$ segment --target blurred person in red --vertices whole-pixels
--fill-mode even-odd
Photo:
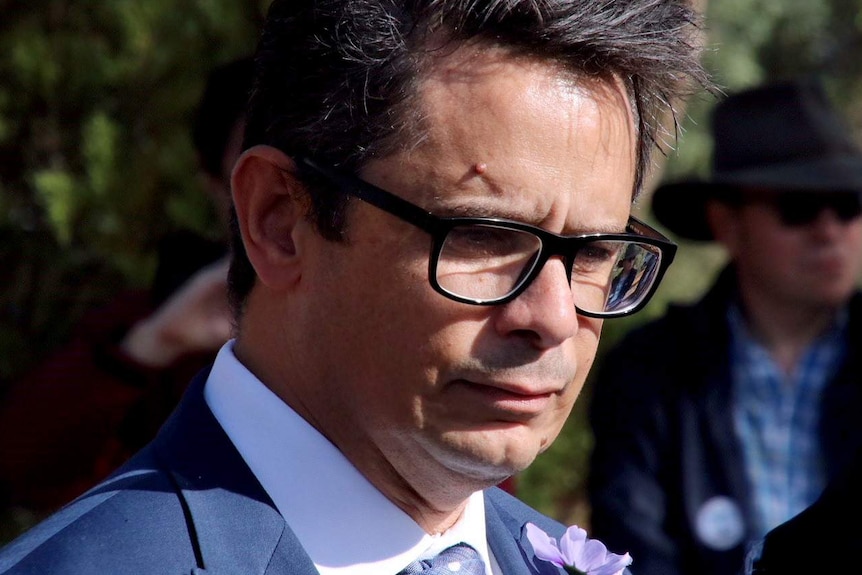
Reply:
[[[97,483],[150,440],[177,403],[191,377],[212,361],[218,349],[230,337],[231,317],[226,297],[227,257],[227,211],[230,199],[230,172],[240,152],[245,109],[252,81],[253,62],[249,56],[220,66],[210,72],[194,118],[192,135],[206,189],[224,227],[210,238],[188,230],[171,231],[159,242],[157,271],[151,288],[123,292],[108,304],[85,315],[69,343],[11,385],[0,403],[0,499],[4,505],[39,513],[49,512]]]

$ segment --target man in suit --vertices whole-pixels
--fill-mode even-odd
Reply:
[[[656,219],[685,239],[719,242],[729,261],[707,293],[697,303],[672,305],[664,316],[632,331],[604,357],[595,382],[591,413],[595,440],[589,482],[593,533],[612,547],[624,546],[638,561],[638,575],[720,575],[742,572],[746,551],[771,529],[812,503],[831,479],[840,475],[862,443],[862,363],[856,350],[862,346],[862,299],[857,288],[862,266],[862,156],[849,129],[818,80],[800,79],[755,87],[731,95],[717,106],[713,115],[713,172],[708,180],[687,180],[660,185],[652,199]]]
[[[492,574],[562,573],[553,563],[537,558],[523,528],[530,521],[557,538],[564,528],[493,486],[529,465],[557,436],[587,376],[604,319],[633,313],[646,303],[673,257],[674,245],[630,216],[631,204],[642,186],[662,119],[696,84],[708,84],[696,52],[696,16],[683,0],[617,1],[598,9],[591,0],[490,2],[420,0],[415,2],[276,0],[270,8],[258,50],[243,153],[233,170],[233,237],[229,289],[236,320],[235,337],[222,348],[211,369],[199,375],[155,441],[108,479],[0,552],[0,573],[273,573],[337,575],[415,573],[442,550],[448,572]],[[624,300],[607,296],[624,254],[633,254],[641,272]],[[451,547],[465,554],[449,560]]]

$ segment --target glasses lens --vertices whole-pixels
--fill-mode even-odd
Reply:
[[[840,193],[836,194],[810,193],[799,194],[793,193],[785,193],[779,195],[775,202],[782,223],[787,226],[801,226],[809,224],[816,220],[824,209],[830,209],[842,222],[848,222],[862,215],[862,206],[859,195],[854,193]]]
[[[572,272],[572,287],[577,307],[585,312],[594,313],[623,313],[638,306],[650,292],[655,280],[661,259],[661,252],[657,247],[644,243],[623,240],[621,241],[596,241],[588,244],[577,252]]]
[[[436,268],[436,281],[442,289],[456,296],[481,302],[500,299],[510,294],[529,273],[535,265],[541,250],[542,243],[539,237],[526,231],[510,229],[489,224],[472,224],[453,227],[447,235],[439,252]]]
[[[521,287],[525,280],[532,277],[542,252],[543,245],[540,237],[530,232],[491,224],[465,224],[456,226],[449,230],[438,251],[435,272],[436,285],[450,295],[477,303],[493,303],[509,296]],[[577,245],[571,269],[571,285],[575,307],[582,312],[599,316],[607,314],[623,314],[640,306],[650,294],[658,274],[661,262],[661,249],[650,244],[634,240],[607,240],[596,238]]]
[[[848,222],[862,215],[862,199],[859,194],[853,193],[847,193],[837,197],[831,206],[840,220]]]
[[[813,197],[795,194],[786,193],[778,196],[775,203],[782,223],[787,226],[800,226],[809,224],[815,220],[824,206]]]

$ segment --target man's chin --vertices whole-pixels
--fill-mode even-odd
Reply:
[[[527,468],[535,459],[538,454],[537,450],[530,450],[525,448],[525,441],[516,441],[494,442],[485,440],[475,443],[449,445],[457,452],[454,457],[450,457],[450,468],[490,486],[497,484]]]

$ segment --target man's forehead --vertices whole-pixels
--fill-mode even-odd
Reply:
[[[535,77],[544,77],[564,87],[568,86],[572,91],[605,89],[609,86],[619,87],[622,83],[620,79],[612,74],[598,76],[581,73],[575,68],[569,68],[557,60],[536,55],[508,46],[497,45],[486,41],[474,41],[452,45],[426,58],[419,75],[419,86],[437,83],[455,84],[462,83],[475,83],[506,75],[520,78]],[[517,75],[510,73],[513,69],[518,71]]]
[[[608,109],[624,110],[632,133],[637,129],[633,116],[628,94],[622,82],[614,76],[598,77],[575,74],[555,61],[537,58],[501,48],[478,45],[464,45],[435,59],[435,63],[422,73],[418,86],[419,105],[423,108],[423,119],[436,119],[437,125],[448,126],[451,115],[446,110],[460,112],[467,109],[476,114],[499,113],[523,107],[525,98],[549,99],[555,95],[568,94],[566,98],[574,107],[590,101]],[[580,116],[579,110],[571,110],[571,116]],[[441,117],[433,118],[432,113],[442,111]],[[555,105],[559,106],[559,98]]]

